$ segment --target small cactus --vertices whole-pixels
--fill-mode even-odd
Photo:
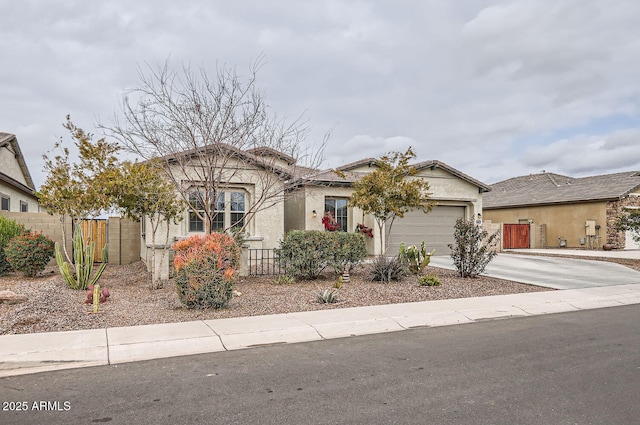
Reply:
[[[95,241],[85,245],[79,225],[74,232],[73,242],[74,250],[74,272],[72,272],[70,264],[64,261],[62,255],[59,244],[55,243],[55,257],[64,281],[73,289],[85,290],[90,286],[95,284],[102,274],[107,264],[107,245],[103,248],[101,257],[102,263],[92,277],[95,246]]]

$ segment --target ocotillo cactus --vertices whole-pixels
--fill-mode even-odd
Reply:
[[[103,248],[101,257],[102,263],[94,275],[92,277],[94,256],[95,250],[95,241],[85,245],[79,225],[75,230],[73,239],[74,255],[74,273],[71,272],[71,266],[66,262],[64,262],[58,242],[55,246],[55,252],[56,260],[62,276],[66,283],[73,289],[85,290],[91,285],[95,284],[100,277],[106,267],[107,255],[107,245]]]

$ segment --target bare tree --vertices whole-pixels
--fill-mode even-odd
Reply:
[[[164,163],[167,174],[188,207],[202,222],[207,233],[212,231],[212,223],[222,202],[228,203],[233,201],[219,196],[233,184],[251,185],[256,188],[253,196],[243,204],[244,214],[236,222],[226,223],[226,228],[235,227],[243,231],[256,213],[283,201],[291,186],[318,168],[328,134],[315,152],[303,148],[303,142],[309,133],[306,121],[301,117],[290,121],[271,114],[263,94],[257,88],[255,79],[262,63],[260,59],[251,65],[246,80],[241,79],[234,70],[224,66],[217,69],[212,80],[201,67],[197,73],[184,65],[180,72],[172,71],[167,61],[163,66],[139,72],[140,87],[124,95],[122,120],[116,118],[112,127],[102,126],[104,130],[119,141],[126,149],[146,160],[159,159]]]

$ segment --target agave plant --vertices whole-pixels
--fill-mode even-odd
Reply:
[[[320,290],[317,294],[317,296],[318,302],[328,304],[335,303],[337,300],[338,291],[334,289],[323,289],[325,290]]]

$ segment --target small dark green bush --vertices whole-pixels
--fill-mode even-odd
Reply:
[[[54,255],[54,242],[50,239],[40,233],[29,232],[15,237],[9,241],[8,245],[4,249],[7,261],[14,270],[19,271],[24,275],[30,277],[35,277],[39,272],[43,271]]]
[[[499,242],[500,231],[490,235],[480,226],[476,225],[473,220],[469,220],[457,219],[454,230],[454,236],[455,244],[448,244],[454,264],[460,276],[465,278],[470,277],[474,278],[481,274],[485,269],[488,264],[497,254],[496,246]]]
[[[366,244],[364,236],[359,233],[337,232],[324,232],[334,245],[332,249],[333,257],[330,263],[336,274],[341,275],[346,271],[350,273],[352,269],[361,263],[366,258],[367,254]]]
[[[325,268],[329,265],[333,258],[332,250],[334,245],[328,235],[335,232],[293,230],[287,233],[282,241],[280,241],[280,246],[276,251],[281,263],[285,270],[287,275],[292,276],[298,279],[314,279],[318,277]]]
[[[429,273],[430,274],[419,276],[417,279],[418,284],[422,286],[438,286],[442,285],[437,275]]]
[[[342,232],[310,231],[293,230],[287,233],[276,251],[282,265],[286,271],[287,275],[300,279],[316,279],[327,266],[331,266],[336,274],[341,274],[345,271],[349,272],[366,258],[367,253],[365,240],[362,234]]]
[[[7,261],[4,249],[12,238],[26,233],[27,231],[23,225],[19,224],[14,220],[8,219],[4,217],[0,216],[0,276],[3,276],[12,270],[11,265]]]
[[[399,281],[408,273],[402,261],[397,256],[392,258],[383,256],[378,256],[370,266],[368,271],[369,279],[372,281],[377,281],[385,283],[388,283],[392,281]]]

